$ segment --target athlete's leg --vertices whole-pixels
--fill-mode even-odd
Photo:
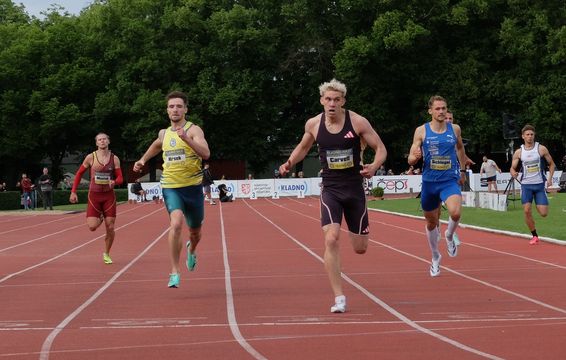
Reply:
[[[100,216],[96,217],[92,217],[91,216],[87,217],[87,225],[90,231],[95,231],[104,221],[104,219]]]
[[[340,250],[339,246],[340,224],[336,223],[334,223],[323,226],[324,238],[325,242],[324,263],[330,282],[333,291],[335,296],[343,295],[341,280],[341,271]]]
[[[106,254],[110,254],[110,250],[113,244],[115,236],[115,217],[106,217],[104,220],[106,229],[105,244],[105,252]]]
[[[524,203],[523,206],[525,221],[526,224],[530,231],[534,231],[535,229],[535,222],[532,215],[532,204],[530,203]]]
[[[174,209],[170,214],[170,228],[168,236],[168,240],[170,253],[171,270],[171,274],[180,274],[180,268],[179,264],[180,256],[183,246],[181,239],[182,229],[185,219],[183,212],[179,209]]]

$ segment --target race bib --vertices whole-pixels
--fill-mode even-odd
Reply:
[[[433,170],[437,170],[441,171],[448,170],[450,169],[452,165],[450,156],[433,156],[431,159],[430,164],[430,168]]]
[[[185,161],[186,157],[184,149],[174,149],[176,150],[171,150],[165,151],[164,156],[165,154],[165,162],[173,164],[177,163],[181,163]]]
[[[539,161],[528,161],[523,163],[526,170],[526,172],[531,174],[540,172],[540,165]]]
[[[95,172],[94,177],[95,184],[102,185],[106,185],[110,184],[111,177],[109,173],[107,173]]]
[[[328,150],[326,153],[327,162],[328,164],[328,168],[333,170],[340,169],[345,169],[354,167],[354,162],[353,149],[346,149],[344,150]]]

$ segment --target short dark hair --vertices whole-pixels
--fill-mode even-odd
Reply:
[[[188,98],[186,94],[180,91],[171,91],[166,97],[167,102],[171,99],[178,98],[182,99],[185,105],[188,105]]]
[[[535,132],[535,128],[534,126],[530,124],[526,124],[522,129],[521,132],[522,134],[526,131],[530,130],[534,132]]]

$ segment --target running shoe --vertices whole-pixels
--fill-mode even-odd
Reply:
[[[188,241],[186,245],[187,251],[187,259],[186,264],[189,271],[194,271],[195,268],[197,263],[197,255],[190,252],[190,241]]]
[[[445,233],[445,237],[447,245],[447,251],[449,256],[452,257],[453,257],[457,256],[458,250],[458,246],[454,240],[449,238],[447,235],[447,230]],[[453,236],[455,235],[454,233]]]
[[[103,260],[105,264],[111,264],[113,263],[111,258],[110,257],[108,253],[103,253]]]
[[[180,278],[179,274],[175,274],[170,274],[170,276],[168,286],[170,288],[178,288],[179,286]]]
[[[435,277],[439,275],[440,273],[440,262],[442,257],[440,255],[439,258],[436,260],[432,259],[430,269],[430,275],[431,277]]]
[[[346,300],[345,296],[341,296],[336,298],[335,303],[330,309],[331,313],[344,313],[346,310]]]
[[[455,232],[453,235],[453,240],[456,245],[456,246],[460,246],[461,243],[459,238],[457,234]]]
[[[215,201],[211,201],[210,204],[211,205],[216,205],[216,202]]]
[[[533,236],[531,240],[529,242],[530,245],[537,245],[539,243],[539,239],[538,236]]]

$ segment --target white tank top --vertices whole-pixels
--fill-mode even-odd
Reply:
[[[525,149],[524,145],[521,145],[521,155],[522,169],[521,184],[539,184],[544,182],[542,165],[541,158],[539,151],[539,143],[535,141],[534,147],[530,150]]]

